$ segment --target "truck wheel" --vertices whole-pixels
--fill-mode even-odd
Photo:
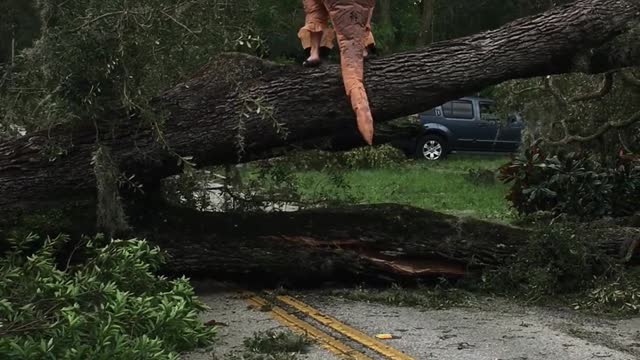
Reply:
[[[425,160],[434,161],[439,160],[445,157],[448,153],[448,149],[446,140],[442,137],[437,135],[427,135],[422,138],[417,147],[416,152],[417,157],[427,159]]]

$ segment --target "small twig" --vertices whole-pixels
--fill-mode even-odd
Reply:
[[[105,13],[91,20],[87,21],[81,25],[75,28],[66,31],[66,33],[71,33],[76,32],[86,27],[107,17],[118,15],[122,15],[128,12],[125,10],[120,10],[122,11],[117,11]]]
[[[534,86],[530,87],[517,91],[514,92],[515,95],[521,95],[528,92],[539,91],[544,91],[545,89],[544,87],[540,86]]]
[[[40,100],[32,112],[32,116],[35,115],[40,108],[53,97],[53,95],[59,91],[60,91],[61,87],[63,86],[59,84],[55,89],[44,97],[44,98]]]
[[[73,0],[66,0],[61,3],[57,5],[60,9],[61,8],[69,2]]]
[[[53,320],[47,317],[52,314],[60,305],[59,304],[55,304],[46,310],[42,314],[42,318],[35,319],[26,323],[20,324],[14,327],[10,326],[3,330],[3,333],[0,334],[7,335],[13,333],[34,331],[49,328],[50,324],[49,325],[48,321]],[[43,325],[34,326],[41,323]]]
[[[632,152],[629,148],[624,139],[621,132],[619,130],[617,133],[619,141],[622,147],[625,152],[630,153]]]
[[[65,272],[67,272],[69,270],[72,259],[78,249],[83,245],[84,245],[84,241],[82,240],[75,245],[70,254],[68,257],[64,271]]]
[[[163,10],[161,10],[161,13],[167,17],[175,23],[183,28],[191,34],[197,37],[198,37],[198,33],[195,32],[172,16],[167,13]]]
[[[169,11],[176,10],[181,7],[187,8],[187,9],[196,3],[198,2],[196,1],[188,1],[184,2],[179,2],[176,4],[169,6],[165,7],[160,11]]]

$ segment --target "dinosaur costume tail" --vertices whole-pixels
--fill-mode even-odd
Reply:
[[[363,83],[364,71],[364,55],[366,47],[375,43],[371,31],[370,22],[376,0],[303,0],[306,17],[304,26],[298,34],[305,48],[311,46],[310,36],[311,32],[323,32],[321,46],[332,48],[334,34],[327,25],[330,18],[337,38],[341,54],[341,63],[342,75],[346,93],[350,100],[353,109],[356,115],[358,128],[364,139],[368,144],[372,144],[373,136],[373,120],[366,91]]]

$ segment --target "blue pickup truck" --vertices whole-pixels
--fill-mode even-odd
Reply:
[[[509,115],[507,120],[500,119],[493,100],[479,97],[465,97],[444,104],[417,115],[418,120],[425,130],[419,137],[390,143],[409,154],[429,160],[438,160],[443,158],[449,153],[453,151],[486,152],[515,152],[520,145],[523,126],[521,118],[517,115]]]

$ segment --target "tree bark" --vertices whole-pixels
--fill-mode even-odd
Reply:
[[[167,116],[163,122],[161,141],[151,125],[143,124],[137,116],[124,114],[120,123],[113,128],[95,129],[90,123],[73,128],[63,126],[0,144],[0,209],[47,207],[52,201],[94,198],[95,186],[91,156],[97,142],[109,147],[121,170],[150,189],[162,178],[181,172],[181,166],[175,155],[191,156],[198,166],[245,161],[275,149],[290,149],[299,143],[312,139],[356,132],[354,117],[345,94],[336,65],[326,65],[317,69],[281,65],[238,54],[230,54],[219,57],[189,80],[165,92],[154,100],[159,112]],[[373,60],[367,64],[365,80],[375,120],[380,122],[416,113],[505,80],[571,72],[595,73],[638,63],[638,40],[630,46],[637,51],[612,52],[605,46],[637,24],[640,0],[579,0],[569,5],[556,8],[537,16],[518,20],[501,28],[452,41],[438,43],[422,49]],[[51,155],[52,143],[63,150]]]
[[[335,209],[318,209],[289,213],[206,213],[166,206],[156,205],[153,213],[143,212],[142,217],[133,219],[137,229],[170,254],[167,269],[177,274],[200,275],[214,275],[218,279],[243,277],[257,279],[301,281],[361,279],[374,277],[397,277],[412,278],[430,276],[443,276],[459,277],[473,271],[508,264],[536,233],[526,229],[467,218],[462,218],[417,208],[395,205],[372,205]],[[599,250],[623,262],[640,260],[640,229],[620,227],[583,229],[577,236],[594,245],[594,252]]]

